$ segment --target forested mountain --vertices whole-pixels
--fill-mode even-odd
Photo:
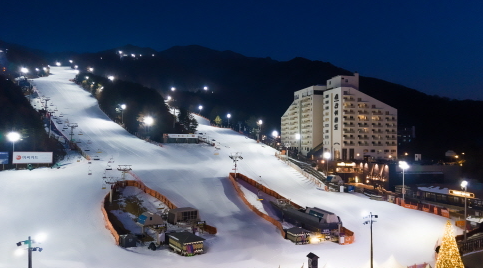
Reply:
[[[67,65],[69,59],[73,60],[72,67],[76,65],[84,72],[89,67],[94,68],[93,73],[105,77],[112,74],[117,79],[141,84],[146,87],[155,89],[165,97],[169,96],[173,98],[176,105],[198,112],[198,105],[203,105],[202,114],[212,120],[219,116],[227,123],[226,113],[231,113],[230,125],[234,125],[241,121],[244,125],[259,118],[264,120],[262,131],[267,134],[280,129],[280,118],[292,101],[294,91],[313,85],[325,84],[326,80],[337,75],[349,75],[354,72],[337,67],[330,63],[299,58],[295,58],[289,61],[278,61],[268,58],[259,58],[247,57],[231,51],[218,51],[198,46],[179,46],[158,52],[152,49],[129,45],[96,53],[71,54],[69,58],[59,54],[50,54],[45,57],[51,63],[58,59]],[[398,125],[407,127],[416,126],[416,138],[412,143],[400,147],[398,152],[421,153],[424,159],[437,161],[444,158],[444,152],[451,149],[458,153],[465,152],[467,160],[464,166],[466,172],[476,178],[483,174],[483,165],[478,164],[483,154],[483,136],[479,130],[478,118],[483,117],[483,102],[471,100],[456,100],[438,96],[431,96],[410,88],[378,79],[363,76],[365,70],[357,70],[362,74],[360,78],[360,90],[365,93],[398,109]],[[209,90],[203,90],[206,85]],[[173,86],[176,90],[170,91]]]

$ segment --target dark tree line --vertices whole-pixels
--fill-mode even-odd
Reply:
[[[0,75],[0,151],[6,151],[10,152],[12,149],[12,143],[8,140],[6,136],[9,132],[14,131],[18,132],[22,135],[22,140],[15,142],[15,151],[33,151],[48,152],[52,151],[54,156],[54,162],[62,159],[65,154],[63,147],[55,138],[49,138],[45,130],[44,124],[42,120],[42,114],[33,109],[28,100],[22,91],[22,89],[5,76]]]
[[[123,123],[126,129],[134,134],[138,134],[144,137],[148,136],[153,140],[161,142],[163,139],[163,134],[170,133],[194,133],[196,126],[190,118],[189,114],[181,113],[179,118],[179,122],[174,122],[175,118],[170,112],[163,97],[156,91],[136,83],[124,81],[116,79],[112,81],[107,78],[87,73],[81,73],[76,76],[75,81],[97,98],[100,107],[110,118],[119,123]],[[151,117],[154,122],[150,126],[144,122],[147,117]],[[120,106],[124,104],[125,110]]]

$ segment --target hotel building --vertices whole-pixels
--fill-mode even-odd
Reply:
[[[337,76],[328,80],[325,86],[312,86],[295,92],[293,101],[281,119],[281,141],[284,146],[295,149],[305,156],[316,151],[330,152],[332,160],[353,160],[386,159],[397,158],[397,110],[390,106],[369,96],[359,90],[359,76],[356,72],[353,76]]]

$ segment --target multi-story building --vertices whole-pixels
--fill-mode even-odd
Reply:
[[[323,93],[327,86],[312,86],[298,91],[294,92],[294,100],[282,117],[281,122],[281,142],[284,146],[295,149],[305,155],[313,148],[322,143],[323,139],[323,125],[318,122],[323,112]]]
[[[359,76],[356,72],[354,76],[337,76],[327,80],[327,86],[315,86],[296,91],[294,95],[294,101],[282,117],[281,141],[283,145],[294,148],[304,156],[316,147],[323,147],[323,152],[330,152],[332,160],[392,159],[397,157],[397,110],[390,106],[367,95],[359,90]]]

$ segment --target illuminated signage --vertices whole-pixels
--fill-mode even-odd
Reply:
[[[350,163],[346,163],[342,162],[341,163],[337,163],[337,166],[341,166],[354,167],[356,166],[356,163],[354,162]]]
[[[463,191],[453,190],[449,190],[449,194],[452,195],[463,197],[471,198],[475,198],[475,197],[474,193],[467,192]]]

